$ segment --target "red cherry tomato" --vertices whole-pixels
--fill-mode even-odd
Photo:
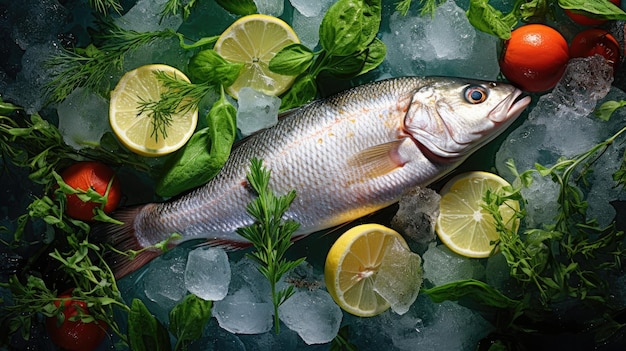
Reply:
[[[517,28],[511,32],[511,38],[505,41],[503,50],[499,60],[501,70],[508,80],[527,92],[542,92],[551,89],[557,84],[565,70],[569,59],[569,51],[567,42],[558,31],[546,25],[540,24],[528,24]]]
[[[570,45],[570,55],[572,58],[579,57],[589,57],[598,54],[604,57],[608,63],[612,65],[615,73],[620,61],[620,46],[616,39],[607,31],[603,29],[595,28],[582,31],[575,36]]]
[[[65,350],[70,351],[91,351],[96,349],[105,338],[108,325],[103,321],[84,323],[79,320],[75,321],[70,320],[70,318],[89,313],[85,302],[73,300],[68,292],[59,296],[59,299],[64,299],[62,311],[63,315],[63,322],[59,323],[58,317],[48,317],[46,321],[46,329],[53,343]],[[59,307],[62,300],[55,300],[54,305]]]
[[[606,20],[590,17],[588,17],[592,15],[584,15],[586,14],[572,12],[571,10],[564,10],[567,15],[575,22],[582,25],[589,26],[596,26],[602,24],[606,22]],[[621,0],[609,0],[610,2],[619,7],[621,6]]]
[[[112,169],[102,163],[96,162],[79,162],[69,167],[62,172],[61,176],[66,183],[75,189],[87,191],[90,187],[100,194],[104,196],[110,181],[113,179],[104,208],[104,213],[109,213],[116,209],[119,204],[121,197],[121,186]],[[94,209],[102,204],[90,201],[86,202],[82,201],[76,194],[67,195],[67,204],[66,213],[73,218],[85,221],[91,220],[94,215]]]

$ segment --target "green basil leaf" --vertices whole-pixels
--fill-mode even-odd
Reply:
[[[247,15],[257,13],[257,6],[253,0],[215,0],[221,7],[233,14],[240,15]]]
[[[364,50],[372,41],[378,32],[381,18],[381,5],[380,0],[340,0],[329,8],[324,17],[320,26],[319,33],[321,47],[332,56],[347,56]]]
[[[208,49],[199,52],[190,59],[188,67],[188,72],[191,80],[195,82],[207,82],[212,85],[217,86],[222,85],[229,86],[236,80],[243,65],[242,63],[233,63],[228,61],[223,58],[214,50]]]
[[[275,55],[271,60],[269,64],[269,69],[274,72],[279,74],[296,76],[306,71],[310,67],[313,62],[314,55],[312,51],[302,44],[295,43],[297,44],[292,44],[284,48]]]
[[[135,298],[132,302],[128,318],[128,333],[130,345],[132,350],[141,351],[148,351],[171,350],[169,334],[165,328],[148,310],[141,300]]]
[[[601,104],[594,112],[595,115],[602,120],[608,121],[613,113],[618,109],[622,107],[626,106],[626,99],[621,101],[607,101]]]
[[[506,40],[511,37],[511,31],[518,21],[516,17],[513,14],[505,15],[500,11],[491,6],[488,2],[488,0],[471,0],[467,14],[467,16],[470,22],[475,28],[488,34],[496,36],[501,39]]]
[[[626,13],[620,8],[607,0],[597,0],[593,1],[585,0],[558,0],[558,3],[561,8],[588,15],[592,15],[594,17],[610,20],[626,20]]]
[[[297,78],[292,86],[287,93],[282,96],[280,111],[284,111],[301,106],[313,100],[317,93],[317,86],[314,77],[309,74],[305,74]]]
[[[156,192],[162,196],[172,196],[206,183],[218,173],[228,158],[234,141],[236,137],[236,109],[226,98],[222,88],[221,96],[219,100],[215,102],[207,116],[208,127],[194,133],[186,145],[169,159],[166,167],[167,171],[156,185]]]
[[[195,340],[201,338],[204,327],[211,317],[212,302],[203,300],[192,294],[189,294],[170,311],[169,317],[170,323],[169,328],[173,335],[178,339],[178,343]]]
[[[384,60],[386,55],[387,49],[385,44],[379,38],[375,38],[368,47],[366,56],[365,63],[362,68],[358,75],[364,74],[378,67]]]
[[[364,66],[367,55],[367,48],[364,52],[346,56],[330,56],[323,69],[335,76],[341,78],[350,78],[355,76],[361,71]]]

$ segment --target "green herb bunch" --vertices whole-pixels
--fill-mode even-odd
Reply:
[[[585,328],[594,332],[598,342],[604,341],[626,326],[615,321],[612,316],[618,312],[610,302],[606,278],[619,272],[626,257],[625,236],[613,223],[605,227],[599,226],[595,220],[587,217],[587,203],[584,196],[588,176],[605,151],[626,133],[625,127],[611,137],[579,155],[569,158],[563,158],[550,167],[537,164],[535,168],[519,174],[512,159],[506,164],[516,177],[516,187],[509,186],[498,192],[487,191],[484,195],[485,207],[493,216],[500,238],[498,246],[510,269],[510,276],[519,284],[519,289],[508,293],[514,295],[510,297],[493,287],[481,281],[473,280],[455,282],[424,290],[434,301],[457,300],[497,311],[499,332],[511,334],[529,332],[530,324],[546,321],[551,318],[555,304],[572,299],[587,305],[594,311],[595,319],[590,322],[600,326],[586,325]],[[530,187],[534,176],[549,177],[559,186],[558,213],[553,222],[540,228],[527,228],[521,235],[504,222],[499,210],[500,206],[511,200],[524,202],[521,192],[522,187]],[[617,185],[624,186],[625,157],[622,161],[620,170],[613,175]],[[523,210],[517,212],[517,218],[524,220],[525,214]]]
[[[259,270],[268,280],[270,284],[273,304],[274,305],[275,331],[279,333],[279,320],[278,307],[295,293],[293,285],[278,291],[276,286],[283,275],[303,262],[306,258],[300,258],[294,261],[290,261],[285,258],[286,251],[291,246],[292,234],[300,227],[298,222],[282,218],[297,195],[294,190],[282,196],[277,196],[269,189],[270,171],[262,165],[262,161],[254,158],[251,162],[251,168],[248,174],[248,180],[251,187],[259,195],[247,207],[248,213],[257,221],[250,226],[239,228],[237,232],[252,243],[255,249],[249,256],[260,264]]]
[[[321,51],[314,52],[302,44],[292,44],[283,49],[270,61],[269,68],[276,73],[287,75],[298,76],[294,84],[282,98],[281,110],[285,110],[302,105],[315,98],[318,90],[316,82],[317,77],[323,72],[339,78],[350,78],[365,74],[379,66],[383,61],[386,54],[386,45],[376,37],[380,26],[381,16],[381,0],[368,1],[364,0],[339,0],[328,9],[319,28]]]

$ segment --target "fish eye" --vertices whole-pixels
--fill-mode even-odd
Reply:
[[[478,104],[483,102],[487,99],[488,95],[487,89],[481,86],[471,85],[473,86],[469,86],[465,89],[464,96],[466,101],[472,104]]]

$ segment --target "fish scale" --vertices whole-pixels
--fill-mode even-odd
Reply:
[[[236,229],[254,223],[245,208],[254,196],[247,184],[246,175],[252,158],[259,158],[271,172],[270,186],[275,193],[284,194],[295,189],[297,196],[285,216],[301,223],[297,235],[304,235],[351,221],[392,204],[407,190],[416,186],[425,186],[452,170],[474,151],[506,128],[529,103],[529,98],[517,99],[521,92],[510,85],[440,77],[405,77],[376,82],[353,88],[329,98],[315,101],[282,117],[277,125],[247,139],[235,148],[221,171],[209,182],[185,195],[167,202],[143,205],[120,211],[117,215],[125,225],[108,225],[96,232],[105,236],[122,251],[146,248],[166,239],[173,233],[181,233],[182,239],[171,244],[192,239],[204,238],[211,243],[231,247],[242,247],[250,243],[235,233]],[[143,250],[140,258],[132,261],[119,257],[113,266],[118,276],[127,274],[161,253],[157,250]],[[485,102],[468,102],[468,89],[477,89],[486,96]],[[464,140],[462,144],[454,143],[455,138]]]

